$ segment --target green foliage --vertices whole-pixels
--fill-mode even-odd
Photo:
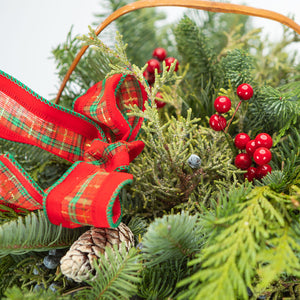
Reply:
[[[182,65],[189,65],[189,71],[185,77],[182,88],[185,90],[186,96],[185,100],[189,106],[193,107],[194,113],[198,116],[203,117],[212,113],[213,109],[211,104],[214,93],[215,94],[214,90],[217,89],[220,79],[219,77],[220,73],[216,64],[216,54],[207,42],[207,38],[201,29],[193,20],[186,16],[179,22],[174,32]],[[201,93],[203,88],[204,90],[206,85],[211,86],[208,90],[208,95],[202,96]],[[196,107],[191,103],[197,99]],[[208,98],[203,101],[204,97]]]
[[[120,17],[114,22],[115,30],[119,32],[123,37],[125,43],[129,45],[127,52],[130,61],[139,66],[143,66],[151,56],[152,52],[155,47],[159,46],[168,48],[171,43],[167,36],[159,33],[161,30],[164,34],[170,26],[168,25],[161,26],[161,28],[157,31],[155,24],[159,21],[165,20],[167,16],[163,13],[158,11],[154,8],[147,8],[134,11],[129,14]],[[115,10],[127,4],[134,2],[133,0],[110,0],[106,2],[106,13],[96,15],[102,20]]]
[[[112,59],[103,53],[96,52],[89,48],[86,55],[80,60],[65,88],[61,97],[59,104],[66,107],[71,108],[75,98],[86,92],[87,89],[97,82],[105,78],[105,75],[110,71],[109,64],[114,62]],[[77,36],[72,37],[72,28],[67,36],[66,42],[62,43],[52,50],[53,59],[54,59],[57,66],[57,73],[60,80],[62,81],[76,55],[82,46],[82,43],[78,40]]]
[[[48,290],[41,289],[40,291],[36,291],[34,292],[27,289],[21,289],[16,286],[14,286],[6,291],[5,295],[6,297],[1,299],[10,300],[51,300],[62,299],[62,297],[60,297],[58,293],[54,293],[54,292],[48,289]],[[63,297],[63,299],[71,299],[71,297]]]
[[[0,298],[1,296],[2,298],[3,294],[10,285],[10,282],[13,281],[11,271],[15,266],[16,264],[12,256],[7,256],[5,257],[0,259]]]
[[[221,14],[210,12],[195,10],[188,10],[187,15],[194,21],[195,21],[207,37],[207,42],[213,50],[217,53],[219,58],[226,55],[227,51],[235,49],[245,49],[249,48],[258,37],[259,29],[252,29],[250,17],[245,15],[231,14]]]
[[[186,269],[186,263],[182,261],[167,261],[169,262],[159,264],[149,267],[145,266],[142,270],[141,275],[142,281],[138,286],[138,290],[137,295],[144,299],[152,300],[161,299],[168,299],[174,297],[177,291],[176,286],[177,282],[183,278],[186,273],[183,269]]]
[[[249,127],[253,127],[259,130],[271,134],[278,132],[280,137],[284,135],[284,134],[289,128],[294,126],[298,127],[299,122],[300,107],[299,100],[296,96],[291,93],[282,93],[277,89],[273,88],[270,86],[264,86],[256,90],[256,94],[255,101],[252,101],[248,111]]]
[[[224,71],[224,88],[228,87],[229,82],[231,84],[234,91],[240,84],[245,83],[252,84],[253,81],[252,76],[252,71],[254,67],[253,64],[253,57],[249,55],[248,51],[238,49],[234,49],[236,50],[229,51],[226,56],[222,58],[221,62],[221,66]]]
[[[187,80],[192,80],[197,87],[199,84],[199,80],[202,74],[204,76],[204,80],[206,83],[209,79],[214,78],[216,69],[214,67],[216,56],[213,49],[209,47],[209,45],[207,42],[207,38],[196,24],[196,23],[186,16],[179,22],[179,23],[175,30],[175,34],[178,50],[182,58],[182,64],[189,64],[193,72],[189,73],[194,76],[191,78],[187,77]],[[185,47],[188,43],[189,47]]]
[[[142,266],[140,261],[140,257],[135,248],[131,248],[128,253],[124,244],[119,251],[116,247],[113,249],[106,246],[105,254],[100,255],[99,262],[95,261],[96,278],[87,282],[91,287],[78,292],[76,296],[79,299],[128,299],[137,292],[137,285],[140,281],[139,272]]]
[[[131,166],[131,172],[133,173],[135,180],[132,187],[133,197],[137,197],[144,202],[144,208],[156,215],[161,215],[162,212],[167,211],[174,207],[179,210],[183,209],[196,210],[197,202],[209,205],[208,201],[209,197],[221,187],[227,186],[229,190],[232,181],[236,181],[239,172],[232,163],[232,151],[223,134],[204,127],[198,126],[199,119],[191,119],[191,111],[188,112],[187,118],[179,117],[178,118],[172,117],[167,122],[163,124],[156,109],[148,107],[142,115],[148,120],[142,127],[144,132],[141,137],[145,142],[146,146],[143,152],[134,162]],[[202,161],[201,168],[194,170],[188,166],[187,161],[191,154],[196,154],[200,156]]]
[[[292,275],[299,276],[300,263],[294,251],[300,251],[299,245],[296,241],[297,236],[289,224],[293,213],[286,210],[290,200],[289,196],[273,192],[268,186],[255,188],[241,197],[236,205],[237,210],[226,216],[215,218],[213,222],[215,227],[209,237],[207,244],[195,260],[189,264],[198,265],[199,269],[196,273],[182,281],[180,286],[189,284],[189,289],[181,294],[181,299],[234,299],[238,297],[242,299],[248,299],[246,287],[251,285],[256,274],[261,278],[256,287],[258,293],[284,272]]]
[[[268,39],[262,38],[256,40],[252,49],[251,49],[255,56],[255,70],[254,77],[256,81],[273,87],[277,87],[283,84],[290,82],[292,76],[299,74],[299,62],[297,68],[297,57],[299,60],[299,53],[296,51],[292,52],[288,47],[292,44],[299,43],[300,39],[298,34],[286,26],[283,26],[283,34],[278,42],[272,42]]]
[[[17,143],[0,139],[0,154],[10,153],[14,158],[29,175],[38,183],[41,188],[45,189],[52,185],[56,180],[61,177],[64,172],[70,167],[70,163],[40,148],[34,146],[21,143]]]
[[[32,212],[24,217],[20,216],[19,218],[2,224],[0,228],[0,257],[3,257],[9,254],[19,255],[33,251],[45,251],[50,249],[63,248],[72,244],[83,232],[84,228],[72,229],[65,228],[51,224],[46,217],[43,211],[39,211],[37,212]]]
[[[151,7],[122,16],[101,33],[101,40],[91,32],[80,38],[69,33],[66,41],[53,50],[59,76],[61,80],[83,43],[91,45],[72,75],[62,96],[61,104],[70,107],[73,100],[96,82],[112,74],[121,73],[134,75],[144,86],[150,101],[143,113],[132,107],[132,114],[145,118],[140,137],[145,143],[145,149],[130,166],[135,179],[134,184],[122,190],[121,198],[124,205],[125,221],[132,230],[139,247],[131,249],[128,254],[123,248],[119,253],[109,248],[96,265],[96,279],[70,287],[62,273],[42,270],[42,260],[46,250],[68,247],[85,229],[66,229],[50,224],[42,212],[23,212],[20,216],[11,211],[0,213],[0,295],[6,294],[7,299],[57,299],[70,297],[81,299],[127,299],[139,297],[145,299],[248,299],[247,287],[251,288],[255,298],[263,293],[271,298],[299,297],[300,259],[299,237],[300,177],[299,159],[300,139],[299,130],[300,64],[296,65],[296,54],[288,52],[286,47],[300,38],[286,30],[280,43],[270,43],[258,37],[259,29],[252,30],[247,16],[189,11],[176,26],[159,26],[159,22],[166,17]],[[271,150],[273,171],[261,180],[252,183],[244,182],[241,170],[237,170],[233,163],[236,154],[230,135],[243,131],[253,136],[263,131],[272,135],[275,142]],[[70,165],[66,162],[36,147],[0,140],[0,153],[10,152],[43,189],[54,183]],[[254,97],[240,108],[227,134],[210,130],[207,119],[215,112],[213,103],[216,96],[223,94],[231,98],[233,107],[225,117],[229,118],[238,102],[235,89],[242,82],[251,83],[256,91]],[[165,67],[161,74],[156,74],[155,86],[150,87],[142,76],[154,47],[165,47],[170,55],[177,57],[181,65],[176,76],[173,71],[175,64],[168,73]],[[102,20],[118,8],[133,1],[106,0],[106,9],[97,17]],[[191,154],[197,154],[202,162],[198,169],[193,169],[186,163]],[[166,107],[158,111],[154,103],[157,91],[162,92]],[[60,293],[50,293],[48,286],[51,281],[63,282]],[[43,283],[47,289],[38,293],[32,292],[35,283]],[[40,271],[37,275],[33,272],[36,268]]]
[[[141,242],[141,255],[144,262],[144,266],[141,273],[142,280],[138,287],[138,295],[145,299],[164,299],[168,297],[172,297],[178,293],[176,286],[177,282],[184,278],[190,271],[187,265],[187,261],[194,257],[195,253],[199,252],[206,238],[203,232],[197,216],[193,216],[183,211],[181,214],[173,215],[165,215],[161,218],[156,218],[150,225]]]
[[[191,216],[188,214],[183,212],[178,215],[165,215],[161,218],[156,218],[154,222],[149,225],[147,232],[142,239],[143,249],[143,258],[147,261],[146,265],[151,266],[169,261],[179,261],[183,259],[189,258],[194,255],[194,253],[198,252],[205,240],[200,227],[197,221],[197,216]],[[168,252],[164,250],[168,248]]]

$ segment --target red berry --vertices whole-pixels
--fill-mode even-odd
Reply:
[[[158,60],[156,59],[151,59],[146,63],[148,64],[147,69],[148,72],[152,74],[156,73],[155,72],[155,70],[156,68],[159,73],[160,71],[160,64]]]
[[[213,114],[210,118],[209,123],[212,129],[216,130],[214,131],[219,131],[223,130],[226,126],[226,119],[222,116],[215,114]]]
[[[272,138],[269,134],[265,133],[261,133],[256,136],[255,141],[257,145],[257,146],[261,147],[265,147],[269,149],[271,148],[273,143]]]
[[[176,60],[176,63],[174,71],[177,72],[178,70],[179,63],[178,60],[177,61],[174,57],[169,57],[164,60],[167,68],[167,70],[168,72],[171,66],[174,62]]]
[[[235,159],[235,164],[237,168],[244,170],[248,169],[251,166],[252,162],[251,157],[246,153],[241,153],[237,155]]]
[[[253,95],[253,89],[251,85],[244,83],[240,85],[239,85],[237,89],[237,95],[238,95],[240,99],[245,100],[249,100]]]
[[[157,108],[161,108],[165,106],[166,104],[167,103],[156,99],[155,100],[155,101]],[[157,93],[155,98],[158,98],[163,99],[162,94],[159,92]]]
[[[215,99],[214,104],[215,110],[220,113],[225,113],[229,111],[231,107],[231,101],[228,97],[224,96],[220,96]]]
[[[253,158],[255,162],[259,165],[261,165],[269,163],[272,157],[270,150],[264,147],[259,147],[254,151]]]
[[[251,140],[249,136],[245,133],[239,133],[235,138],[234,142],[236,147],[239,149],[245,149],[247,143]]]
[[[257,167],[256,178],[259,179],[260,179],[267,175],[267,174],[272,172],[272,168],[271,166],[267,164],[262,164],[264,165],[261,165]]]
[[[270,165],[266,164],[264,165],[262,165],[257,167],[256,176],[257,179],[260,179],[266,176],[267,174],[272,172],[272,167]]]
[[[249,182],[253,181],[254,178],[256,178],[257,168],[253,167],[250,167],[248,168],[246,173],[244,173],[244,178],[248,180]]]
[[[164,48],[158,47],[159,48],[155,48],[152,55],[153,57],[159,59],[157,60],[162,61],[166,58],[167,54],[166,50]]]
[[[245,149],[248,155],[253,156],[253,154],[257,147],[255,140],[251,140],[247,142],[246,145]]]

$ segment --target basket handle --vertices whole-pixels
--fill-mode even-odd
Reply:
[[[229,13],[240,14],[270,19],[281,23],[293,29],[296,33],[300,34],[300,25],[295,22],[291,19],[281,14],[268,10],[255,8],[243,5],[214,2],[210,1],[190,0],[183,1],[181,0],[141,0],[126,5],[116,10],[101,23],[95,30],[95,34],[99,35],[108,25],[121,16],[133,11],[143,8],[165,6],[173,6],[191,8],[214,12]],[[89,46],[87,45],[82,47],[74,59],[63,80],[54,103],[58,104],[62,93],[72,73],[83,55]]]

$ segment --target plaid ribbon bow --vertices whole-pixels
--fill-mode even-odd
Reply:
[[[46,100],[35,93],[23,84],[0,70],[0,138],[17,142],[34,145],[74,163],[59,180],[45,191],[41,189],[25,170],[18,164],[10,154],[0,155],[0,203],[11,207],[17,211],[20,207],[29,210],[43,209],[50,222],[65,227],[73,228],[88,225],[99,227],[117,227],[121,221],[122,213],[122,207],[119,195],[120,190],[127,184],[132,182],[133,176],[127,172],[130,163],[142,150],[145,144],[141,141],[135,141],[143,120],[133,116],[128,116],[128,105],[136,105],[143,110],[147,96],[144,88],[133,76],[118,74],[96,84],[74,101],[72,110],[65,109]]]

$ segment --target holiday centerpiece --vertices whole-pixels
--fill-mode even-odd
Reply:
[[[206,1],[123,1],[109,1],[111,14],[86,36],[72,38],[70,33],[66,43],[53,50],[62,83],[55,100],[48,101],[2,70],[0,74],[0,222],[0,294],[5,300],[22,298],[39,299],[281,299],[285,297],[297,300],[300,296],[300,245],[299,210],[300,204],[299,63],[286,52],[286,46],[299,40],[300,26],[281,14],[244,6]],[[248,15],[273,19],[286,25],[280,44],[270,44],[266,58],[259,30],[250,28]],[[178,23],[157,28],[156,22],[163,17],[155,12],[155,6],[182,6],[190,8]],[[114,46],[108,47],[98,35],[113,21],[117,29]]]

